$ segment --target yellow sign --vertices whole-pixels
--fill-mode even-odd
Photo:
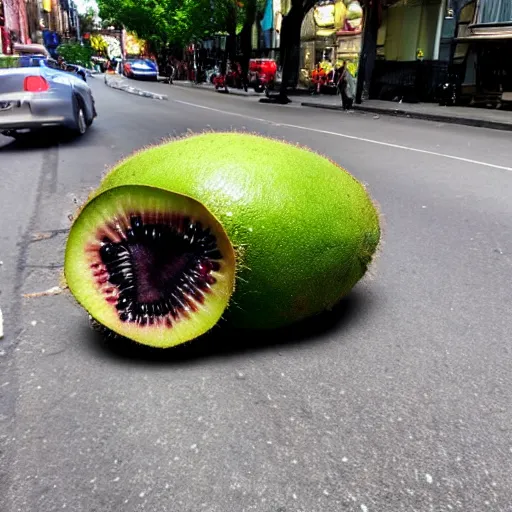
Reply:
[[[334,2],[328,2],[317,5],[314,9],[314,14],[315,22],[318,27],[325,28],[330,27],[334,28],[335,22],[335,6]]]
[[[343,1],[341,0],[323,0],[317,4],[313,10],[313,15],[316,28],[316,35],[319,37],[327,37],[333,34],[335,30],[342,29],[345,21],[347,10]]]
[[[144,50],[145,46],[145,40],[139,39],[136,35],[131,33],[127,33],[126,40],[126,54],[131,55],[137,56],[142,54]]]
[[[51,10],[52,4],[52,0],[43,0],[43,10],[46,12],[51,12],[52,8]]]

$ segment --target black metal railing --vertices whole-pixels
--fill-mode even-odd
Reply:
[[[392,61],[378,60],[375,64],[370,91],[370,99],[399,100],[410,102],[437,102],[439,85],[446,79],[448,72],[448,62],[431,60],[425,61]]]

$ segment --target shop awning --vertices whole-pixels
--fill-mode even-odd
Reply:
[[[512,39],[512,24],[503,25],[499,24],[500,25],[471,25],[462,31],[456,39],[457,42],[470,42],[482,40],[503,40]]]

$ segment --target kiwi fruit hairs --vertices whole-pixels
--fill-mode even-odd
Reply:
[[[257,135],[234,133],[206,133],[177,140],[144,150],[123,161],[110,171],[77,216],[68,237],[65,256],[65,278],[72,294],[97,322],[120,335],[149,346],[165,348],[181,344],[207,332],[223,318],[238,328],[273,328],[287,325],[331,308],[363,277],[377,249],[381,235],[378,210],[362,184],[335,163],[307,149]]]

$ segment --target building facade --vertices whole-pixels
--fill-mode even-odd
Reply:
[[[77,37],[78,21],[78,13],[73,0],[0,0],[0,53],[7,54],[12,53],[14,43],[26,44],[35,43],[49,45],[50,51],[62,41]]]
[[[353,75],[357,75],[358,66],[361,49],[364,13],[363,8],[359,0],[321,0],[306,15],[302,25],[301,34],[301,46],[299,83],[304,86],[309,86],[313,71],[319,64],[327,73],[339,67],[345,62]]]
[[[3,26],[1,30],[2,38],[2,51],[5,46],[7,51],[12,48],[13,43],[24,43],[28,42],[28,32],[26,6],[25,0],[3,0],[2,4],[3,20]]]
[[[460,101],[480,106],[493,107],[512,106],[512,51],[512,0],[460,0],[455,5],[454,14],[456,22],[450,62],[454,78],[459,86]]]
[[[449,36],[450,29],[446,22],[447,0],[400,0],[383,5],[377,39],[377,53],[369,93],[370,98],[400,101],[436,101],[438,86],[447,78],[450,56],[450,38],[446,41],[447,29]]]

